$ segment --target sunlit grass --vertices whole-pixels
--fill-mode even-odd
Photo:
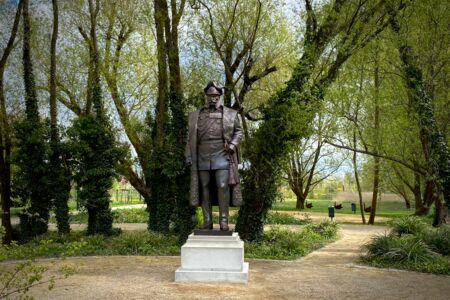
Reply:
[[[308,203],[312,203],[313,207],[311,208],[306,208],[303,210],[299,210],[295,208],[296,204],[296,199],[290,198],[285,198],[282,202],[278,202],[273,205],[273,210],[288,211],[317,212],[328,214],[328,207],[334,205],[335,201],[331,200],[325,200],[307,199]],[[406,209],[404,202],[400,201],[391,201],[393,200],[385,201],[381,200],[378,204],[376,214],[378,216],[394,218],[414,214],[414,207],[411,207],[411,209]],[[351,205],[352,201],[346,200],[344,201],[336,201],[336,205],[337,204],[342,204],[344,208],[340,209],[335,209],[335,214],[353,214],[351,209]],[[360,212],[359,203],[356,203],[356,213],[358,216]],[[371,205],[367,200],[366,207]]]

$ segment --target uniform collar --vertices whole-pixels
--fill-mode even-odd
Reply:
[[[220,108],[215,109],[214,107],[214,109],[210,109],[209,105],[205,105],[199,110],[202,111],[208,110],[213,112],[215,111],[219,111],[222,112],[223,110],[223,106],[222,104],[218,107]]]

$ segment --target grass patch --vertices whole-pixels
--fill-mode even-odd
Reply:
[[[249,258],[254,258],[273,259],[284,260],[295,259],[306,255],[314,250],[319,248],[328,243],[336,238],[338,229],[336,223],[327,221],[324,221],[318,224],[309,224],[301,231],[293,231],[288,229],[284,229],[280,227],[275,227],[265,232],[262,240],[258,242],[245,242],[245,256]]]
[[[393,218],[397,218],[405,216],[410,215],[414,212],[414,206],[410,209],[406,209],[404,202],[400,201],[390,201],[380,201],[377,207],[377,216]],[[335,201],[327,199],[307,199],[308,203],[312,203],[313,207],[309,209],[306,208],[302,211],[309,212],[318,212],[328,214],[328,208],[330,205],[334,205]],[[281,202],[276,202],[273,206],[273,210],[290,211],[301,211],[296,208],[296,199],[290,198],[286,198]],[[351,210],[351,204],[353,201],[346,200],[342,201],[337,201],[337,204],[342,204],[343,208],[339,210],[335,209],[335,214],[354,214]],[[355,203],[357,204],[357,209],[356,214],[360,213],[359,203]],[[366,206],[370,206],[370,202],[366,202]]]
[[[361,257],[361,261],[367,264],[378,267],[390,267],[432,273],[450,275],[450,226],[445,226],[438,228],[434,228],[427,224],[417,217],[409,216],[391,222],[390,225],[392,229],[389,234],[380,235],[373,238],[363,247],[367,253]]]

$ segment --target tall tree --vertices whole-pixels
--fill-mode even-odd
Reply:
[[[19,175],[22,187],[21,192],[21,199],[26,207],[20,216],[21,223],[20,224],[22,237],[26,239],[46,232],[48,224],[50,204],[50,200],[48,195],[47,166],[46,161],[48,153],[48,147],[45,141],[43,124],[41,122],[38,109],[38,102],[35,84],[35,79],[33,71],[31,37],[32,31],[28,0],[23,0],[22,14],[23,20],[23,75],[25,90],[25,109],[26,117],[17,127],[18,145],[17,164],[20,170]]]
[[[333,125],[336,121],[330,115],[325,116],[323,113],[319,112],[313,123],[313,127],[314,133],[310,136],[301,140],[289,155],[289,159],[287,163],[286,171],[287,175],[287,181],[291,189],[297,197],[296,206],[297,209],[304,209],[304,205],[307,197],[314,189],[317,185],[328,178],[338,170],[344,160],[337,157],[336,152],[332,148],[324,149],[324,134],[333,135]],[[336,159],[332,159],[333,155]]]
[[[14,46],[14,42],[18,31],[22,6],[22,1],[20,1],[17,8],[14,20],[9,39],[0,60],[0,198],[2,205],[2,225],[5,229],[5,235],[3,236],[2,243],[6,244],[10,244],[12,239],[12,230],[10,214],[11,200],[11,132],[6,109],[4,86],[4,75],[8,58]]]
[[[87,94],[85,113],[78,118],[69,132],[71,137],[75,155],[78,161],[78,182],[81,190],[79,195],[82,203],[86,208],[88,213],[88,234],[99,234],[110,235],[115,233],[112,227],[113,219],[112,211],[109,206],[110,198],[109,191],[111,187],[117,161],[122,157],[123,152],[117,145],[112,127],[106,113],[102,96],[99,54],[97,36],[97,19],[100,8],[100,0],[88,0],[90,23],[89,35],[79,26],[79,31],[89,48],[89,65],[87,87]],[[91,104],[94,109],[91,113]]]
[[[58,35],[59,20],[58,19],[58,0],[52,0],[53,16],[53,28],[51,40],[50,55],[50,70],[49,87],[50,95],[49,99],[50,105],[50,147],[51,151],[49,165],[49,194],[55,210],[58,232],[61,233],[67,233],[70,231],[69,218],[69,211],[68,202],[70,194],[70,183],[71,175],[63,164],[61,146],[58,129],[57,118],[57,86],[56,69],[57,65],[56,56],[56,50]]]
[[[251,151],[247,153],[251,166],[244,176],[244,204],[240,210],[236,229],[244,239],[253,240],[262,237],[264,220],[276,196],[280,173],[280,164],[289,151],[292,141],[300,139],[306,130],[304,122],[311,118],[314,114],[317,102],[322,100],[327,88],[335,79],[338,71],[344,62],[357,50],[362,48],[388,25],[389,18],[386,11],[393,10],[394,15],[403,6],[401,1],[394,1],[396,5],[394,9],[383,1],[379,2],[368,1],[356,3],[340,0],[333,1],[329,6],[325,4],[324,15],[319,22],[317,12],[313,9],[311,1],[307,0],[305,3],[307,14],[305,38],[303,45],[303,54],[294,70],[292,77],[287,83],[285,88],[274,96],[264,108],[264,120],[248,143]],[[326,50],[332,48],[332,42],[337,42],[335,46],[337,50],[331,62],[325,60],[326,66],[322,65]],[[298,118],[301,114],[305,118]],[[266,144],[269,140],[271,145]]]
[[[170,14],[168,2],[164,0],[154,0],[154,18],[156,30],[158,65],[158,93],[155,117],[152,166],[151,170],[153,182],[152,195],[149,205],[149,229],[163,232],[168,232],[171,218],[174,212],[177,217],[177,225],[182,241],[192,228],[192,216],[195,210],[189,207],[188,195],[189,183],[189,174],[184,165],[184,147],[186,140],[186,133],[187,123],[185,103],[183,98],[179,57],[178,34],[178,29],[185,6],[185,1],[181,1],[178,5],[176,0],[170,0]]]
[[[398,47],[400,58],[403,64],[403,71],[405,75],[405,82],[410,94],[414,109],[417,115],[421,136],[427,141],[426,146],[429,147],[430,161],[434,176],[436,176],[438,192],[442,194],[448,209],[450,209],[450,152],[445,140],[437,124],[434,111],[432,105],[432,99],[423,76],[423,72],[417,61],[417,57],[414,53],[414,49],[410,45],[407,39],[402,37],[401,24],[395,15],[391,16],[391,29],[400,36]],[[439,203],[437,206],[437,217],[434,222],[434,225],[440,225],[443,219],[439,218],[440,210]]]

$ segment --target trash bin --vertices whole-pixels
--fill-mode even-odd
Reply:
[[[351,209],[353,213],[356,213],[356,203],[351,203]]]
[[[328,214],[331,219],[332,221],[335,215],[335,210],[334,206],[329,206],[328,209]]]

